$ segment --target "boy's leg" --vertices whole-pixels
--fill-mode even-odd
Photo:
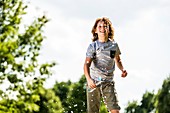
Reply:
[[[107,106],[108,110],[112,113],[119,113],[120,107],[118,104],[118,102],[117,93],[115,89],[114,82],[105,82],[107,83],[103,83],[101,87],[102,88],[102,92],[101,92],[104,102]]]
[[[99,113],[100,105],[100,99],[101,95],[100,97],[101,93],[100,95],[100,90],[97,86],[96,89],[94,91],[90,92],[87,90],[86,89],[87,95],[87,113]]]
[[[119,113],[119,110],[111,110],[110,113]]]

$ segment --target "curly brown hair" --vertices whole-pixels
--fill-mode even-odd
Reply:
[[[114,29],[110,20],[108,19],[110,18],[103,17],[101,18],[96,19],[95,23],[91,31],[91,32],[93,35],[92,41],[94,42],[95,41],[98,39],[98,35],[95,33],[98,22],[102,21],[107,25],[109,25],[109,30],[108,39],[113,40],[114,36]]]

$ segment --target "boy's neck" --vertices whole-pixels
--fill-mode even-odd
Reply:
[[[108,41],[108,38],[104,37],[102,37],[98,39],[100,43],[101,41],[103,43]]]

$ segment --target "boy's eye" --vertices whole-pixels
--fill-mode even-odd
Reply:
[[[109,26],[104,26],[105,29],[109,29]]]
[[[99,26],[99,28],[105,27],[104,28],[106,29],[110,27],[108,26]]]

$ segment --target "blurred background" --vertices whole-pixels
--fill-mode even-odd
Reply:
[[[121,78],[121,72],[116,68],[114,77],[120,105],[122,107],[121,112],[122,113],[127,106],[129,101],[137,100],[136,107],[141,105],[142,96],[148,91],[152,96],[157,94],[158,90],[162,88],[163,81],[169,77],[170,57],[169,45],[170,41],[169,33],[170,25],[170,15],[168,12],[170,9],[170,0],[120,0],[113,0],[115,1],[107,0],[104,1],[100,0],[85,0],[87,1],[74,0],[70,1],[66,0],[32,0],[28,2],[24,1],[28,6],[25,10],[27,14],[23,16],[22,24],[23,23],[27,25],[32,23],[37,18],[44,15],[50,20],[44,25],[43,32],[45,38],[42,44],[38,60],[40,63],[53,61],[57,63],[52,70],[52,74],[44,83],[45,88],[53,88],[55,84],[62,85],[59,83],[67,84],[77,83],[81,82],[81,78],[85,82],[85,78],[82,78],[84,73],[83,68],[87,48],[91,41],[92,36],[91,31],[93,25],[96,19],[100,17],[108,17],[111,21],[115,30],[115,35],[114,39],[118,42],[121,52],[121,56],[124,67],[128,71],[128,76],[125,78]],[[24,26],[21,26],[21,31],[23,30]],[[74,102],[74,107],[78,106]],[[72,113],[71,111],[67,113]]]
[[[103,17],[108,17],[112,22],[113,26],[115,30],[115,39],[118,43],[122,52],[121,56],[124,67],[128,70],[128,75],[125,79],[120,77],[121,72],[117,69],[115,73],[115,77],[116,87],[121,105],[121,106],[125,106],[129,99],[130,100],[139,99],[146,90],[150,91],[157,90],[161,87],[162,81],[169,75],[170,59],[169,45],[170,41],[169,33],[170,25],[170,15],[168,11],[170,7],[170,1],[166,0],[135,0],[137,1],[129,0],[127,1],[123,0],[115,1],[107,0],[103,1],[93,0],[80,1],[76,0],[72,1],[65,1],[67,0],[58,1],[52,0],[48,1],[44,1],[37,0],[31,2],[31,10],[35,9],[35,7],[39,9],[38,12],[44,11],[51,20],[46,26],[45,32],[48,37],[43,46],[41,59],[51,60],[56,60],[58,64],[55,69],[55,73],[48,82],[47,87],[50,87],[55,80],[61,81],[65,81],[69,79],[72,81],[76,81],[80,78],[83,73],[83,65],[84,63],[86,50],[90,42],[92,37],[91,30],[96,18]],[[28,11],[31,12],[35,12],[35,16],[38,13],[34,11]]]

